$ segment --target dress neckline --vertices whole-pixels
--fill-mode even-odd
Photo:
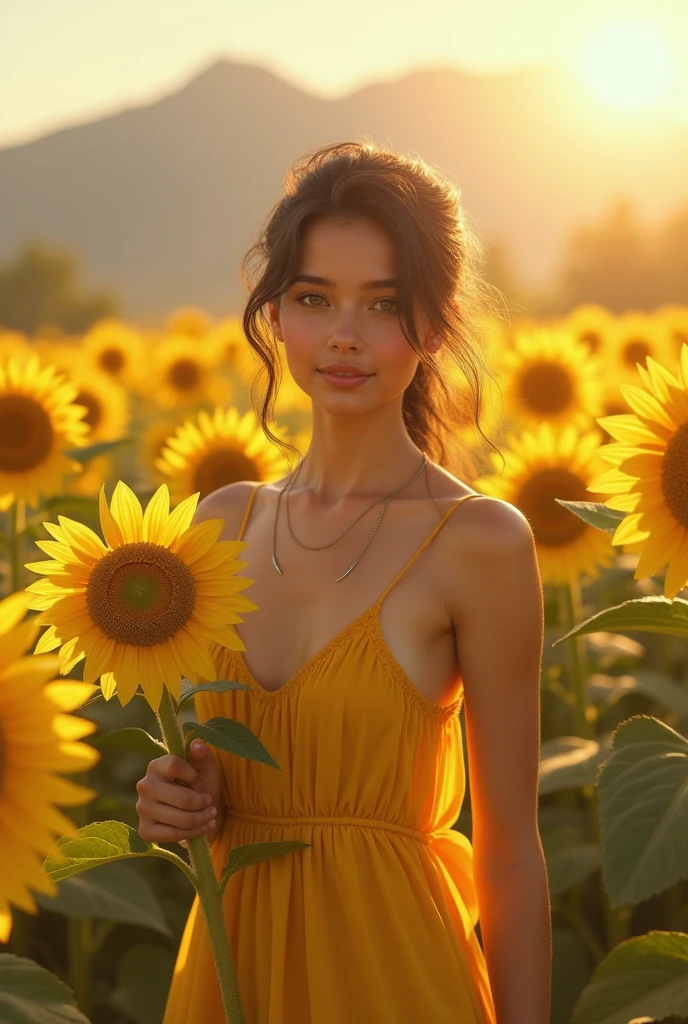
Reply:
[[[268,689],[253,675],[246,661],[243,651],[233,649],[232,654],[236,656],[242,673],[254,692],[266,703],[275,704],[285,699],[290,693],[294,693],[330,655],[333,649],[340,647],[346,652],[347,648],[341,645],[361,629],[365,629],[367,638],[373,645],[382,662],[390,671],[394,679],[415,707],[423,714],[444,721],[460,711],[464,699],[463,686],[457,699],[447,705],[440,705],[426,697],[418,688],[390,649],[380,623],[379,615],[383,599],[379,598],[329,640],[317,651],[284,683],[275,689]]]

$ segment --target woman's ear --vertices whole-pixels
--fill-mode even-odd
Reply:
[[[279,316],[279,306],[270,299],[267,304],[269,317],[271,328],[275,336],[279,341],[283,341]]]
[[[440,349],[441,345],[441,340],[438,334],[432,333],[427,337],[427,349],[430,353],[434,354]]]

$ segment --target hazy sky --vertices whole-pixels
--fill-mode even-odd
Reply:
[[[537,64],[576,68],[581,51],[605,17],[622,16],[642,17],[666,37],[669,61],[659,55],[659,62],[675,66],[672,91],[661,100],[661,108],[688,122],[688,0],[484,0],[479,4],[472,0],[351,0],[335,5],[313,0],[122,0],[100,3],[91,0],[0,0],[0,146],[25,140],[50,130],[155,98],[178,87],[206,64],[220,57],[264,65],[287,80],[319,95],[335,97],[370,81],[397,77],[408,71],[436,65],[480,73],[503,72]],[[636,68],[643,67],[643,54],[634,56]]]

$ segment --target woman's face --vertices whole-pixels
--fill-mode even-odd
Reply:
[[[398,264],[395,246],[385,231],[373,221],[365,219],[345,221],[328,218],[316,221],[307,228],[302,239],[300,266],[295,279],[277,303],[268,302],[268,310],[274,334],[284,344],[287,363],[294,380],[319,405],[334,412],[352,409],[362,412],[389,402],[401,395],[413,379],[419,360],[404,336],[397,318],[398,292],[395,282]],[[350,364],[368,375],[355,386],[342,386],[322,374],[322,368],[332,364]],[[435,336],[429,336],[428,349],[437,350]],[[416,318],[417,329],[424,327]]]

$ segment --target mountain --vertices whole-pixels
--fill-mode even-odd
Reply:
[[[476,75],[443,68],[417,71],[392,81],[374,83],[334,100],[309,95],[261,67],[221,59],[163,99],[0,150],[0,259],[7,261],[26,240],[40,240],[71,250],[82,261],[91,282],[114,288],[122,298],[126,317],[153,319],[184,303],[198,304],[216,316],[238,311],[245,289],[239,274],[241,259],[280,196],[287,167],[296,158],[319,145],[365,137],[403,152],[417,153],[448,175],[459,187],[468,219],[485,245],[499,238],[508,244],[523,279],[543,282],[556,272],[568,234],[582,223],[596,220],[613,199],[623,195],[635,202],[642,217],[658,219],[688,198],[688,130],[677,123],[648,116],[631,119],[603,113],[571,75],[549,69],[525,70],[503,75]]]

